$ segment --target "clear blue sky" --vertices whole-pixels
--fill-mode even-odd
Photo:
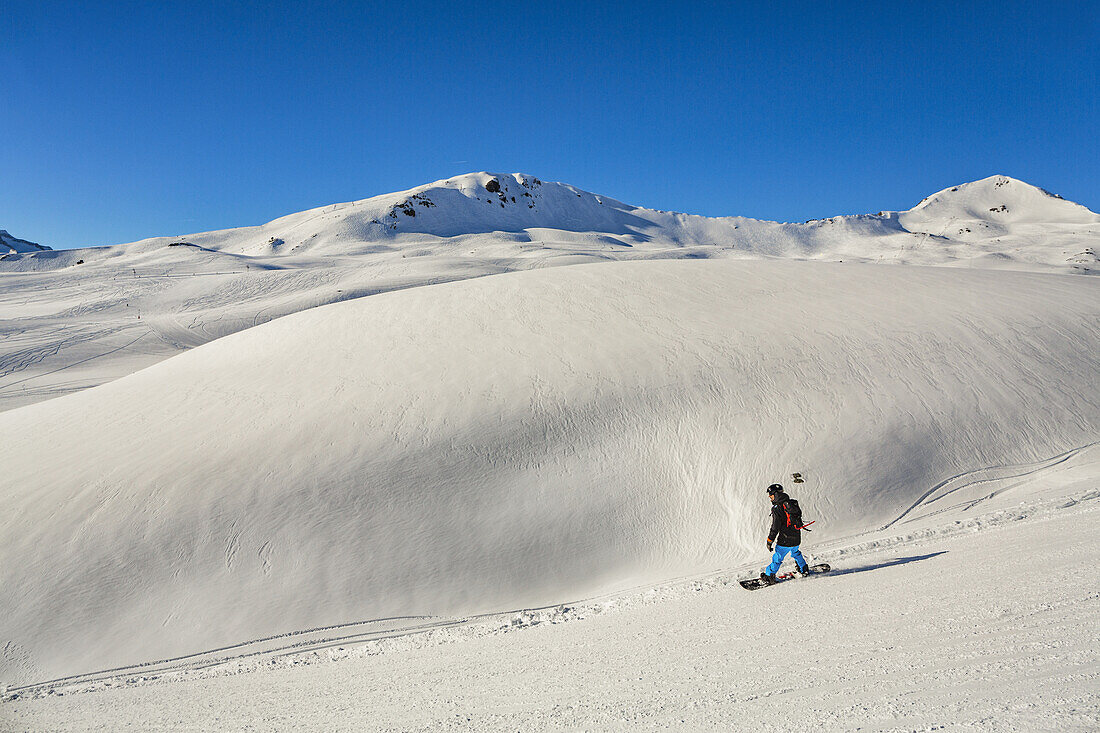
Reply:
[[[1100,204],[1100,3],[594,3],[414,2],[388,3],[23,2],[11,1],[0,12],[0,228],[55,248],[106,244],[260,223],[302,209],[381,194],[476,170],[529,173],[655,209],[797,221],[831,215],[908,208],[937,189],[999,173],[1021,178],[1097,210]]]

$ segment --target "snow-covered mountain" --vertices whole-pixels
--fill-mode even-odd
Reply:
[[[1011,269],[1055,273],[1094,273],[1100,240],[1100,216],[1014,179],[996,176],[940,192],[908,211],[837,217],[794,225],[738,217],[712,218],[635,207],[564,184],[544,182],[529,175],[475,173],[357,202],[328,206],[283,217],[261,226],[154,239],[110,247],[10,254],[0,259],[0,307],[0,411],[103,383],[213,339],[303,309],[398,289],[541,267],[625,260],[678,259],[790,259]]]
[[[874,714],[881,728],[901,713],[917,728],[946,700],[983,718],[1029,697],[1015,671],[1021,662],[1051,678],[1064,714],[1043,699],[1027,720],[1095,722],[1095,595],[1085,586],[1097,545],[1080,526],[1098,492],[1100,296],[1092,265],[1100,224],[1093,212],[1002,175],[945,190],[909,210],[791,224],[658,212],[526,176],[480,173],[376,198],[294,214],[265,225],[94,249],[9,253],[0,259],[0,429],[6,440],[0,484],[0,717],[19,709],[17,728],[68,728],[54,692],[262,669],[287,658],[291,667],[320,654],[412,652],[376,666],[409,671],[401,690],[439,689],[415,664],[448,628],[466,639],[598,614],[634,592],[643,608],[670,577],[701,577],[659,621],[630,634],[598,622],[565,639],[555,663],[602,665],[578,650],[611,645],[630,654],[608,668],[624,681],[624,714],[654,699],[671,706],[648,720],[716,730],[790,711],[787,683],[753,677],[770,649],[750,644],[778,615],[794,618],[790,640],[823,661],[804,671],[829,699],[799,693],[797,729],[850,728],[865,722],[845,696],[891,684],[925,663],[920,697],[903,690]],[[694,591],[745,594],[727,582],[762,565],[767,484],[803,475],[795,493],[816,523],[807,551],[839,566],[835,576],[809,580],[804,600],[780,586],[761,599],[721,596],[710,611],[691,605]],[[526,697],[487,727],[625,728],[637,721],[599,703],[580,718],[558,708],[534,722],[516,717],[523,705],[559,694],[543,677],[520,686]],[[74,717],[113,728],[151,726],[107,694],[101,709]],[[248,727],[210,705],[229,684],[162,719],[180,724],[199,708],[211,714],[199,727]],[[688,712],[672,685],[706,686],[686,673],[720,681],[713,707]],[[381,723],[366,707],[349,720],[295,719],[314,728],[411,727],[408,716]],[[446,700],[417,707],[425,729],[468,727]],[[297,697],[269,700],[285,684],[323,687],[324,676],[307,674],[244,697],[269,712]],[[654,694],[626,700],[649,667],[682,670]],[[874,560],[875,553],[929,541],[957,542],[933,553]],[[992,708],[968,689],[943,691],[955,679],[1000,685]],[[1019,523],[1028,525],[981,543],[969,534]],[[521,658],[496,641],[478,661]],[[991,661],[989,629],[1014,647]],[[807,624],[800,616],[825,609],[844,618]],[[843,678],[848,660],[881,676]],[[941,600],[945,580],[972,591]]]
[[[51,248],[28,241],[17,238],[10,234],[8,231],[0,229],[0,254],[45,251]]]
[[[737,216],[716,218],[644,209],[562,183],[544,182],[530,175],[479,172],[439,181],[405,191],[295,213],[258,226],[151,239],[96,251],[81,249],[83,260],[145,258],[166,247],[184,247],[216,254],[290,260],[312,256],[359,256],[366,263],[396,257],[452,257],[463,260],[535,260],[541,264],[552,258],[587,259],[634,259],[652,257],[774,257],[938,265],[992,266],[1045,271],[1082,272],[1094,270],[1092,254],[1100,237],[1100,216],[1079,205],[1007,176],[995,176],[940,191],[908,211],[834,217],[798,224],[772,222]],[[33,269],[64,264],[52,258],[31,258],[21,263],[9,262],[4,269]]]
[[[1005,176],[993,177],[943,190],[925,199],[912,209],[899,215],[899,222],[907,231],[927,234],[941,244],[945,252],[960,260],[968,258],[973,265],[985,262],[1017,263],[1021,257],[1035,261],[1062,262],[1075,272],[1096,272],[1100,263],[1095,237],[1099,216],[1086,208],[1036,187]]]

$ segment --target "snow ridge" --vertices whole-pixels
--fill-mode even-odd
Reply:
[[[89,256],[119,259],[143,258],[166,246],[190,245],[225,256],[243,257],[299,261],[309,258],[353,256],[365,263],[410,256],[484,261],[568,264],[603,259],[749,257],[773,257],[931,265],[957,265],[1079,273],[1097,272],[1100,217],[1086,208],[1018,180],[999,175],[939,191],[908,211],[833,217],[801,223],[782,223],[737,216],[715,218],[636,207],[562,183],[546,182],[532,175],[476,172],[362,200],[328,205],[278,218],[265,225],[145,240]],[[44,259],[7,264],[8,268],[36,269],[69,266],[68,259]]]
[[[0,253],[5,247],[9,253],[19,253],[43,251],[49,250],[51,248],[25,240],[17,238],[12,235],[6,230],[0,229]]]

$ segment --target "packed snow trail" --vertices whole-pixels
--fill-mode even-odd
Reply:
[[[548,269],[403,291],[305,311],[216,341],[102,387],[0,414],[8,454],[0,488],[6,510],[0,518],[0,645],[7,649],[0,678],[13,685],[191,654],[281,634],[391,616],[450,616],[542,605],[742,561],[757,554],[766,511],[760,489],[796,469],[808,474],[797,496],[819,522],[818,543],[872,529],[896,517],[943,478],[979,467],[1037,461],[1094,441],[1100,429],[1098,321],[1100,304],[1092,277],[788,262],[664,261]]]
[[[695,591],[755,576],[760,566],[768,561],[762,557],[759,565],[724,569],[637,587],[540,608],[454,617],[389,617],[314,629],[306,629],[167,660],[155,660],[136,665],[22,685],[9,686],[4,700],[25,699],[127,686],[257,671],[281,664],[284,658],[294,665],[387,652],[395,647],[408,648],[444,643],[546,623],[582,620],[616,607],[627,606],[656,597],[674,597],[688,588]],[[822,543],[811,540],[805,544],[811,556],[843,564],[831,573],[841,575],[896,565],[922,558],[905,557],[870,566],[863,561],[866,555],[919,547],[931,540],[940,540],[1030,520],[1046,520],[1053,516],[1093,508],[1100,498],[1100,467],[1100,443],[1031,466],[1022,480],[982,479],[991,484],[998,500],[983,504],[985,513],[972,513],[974,502],[961,502],[906,520],[907,527],[895,529],[888,527]],[[988,475],[994,468],[978,470],[972,475]],[[1011,490],[1014,498],[1006,502],[1006,493]]]
[[[874,537],[883,544],[832,551],[841,564],[829,575],[798,580],[750,595],[736,586],[737,572],[726,571],[570,606],[361,644],[335,644],[310,651],[161,676],[135,674],[81,686],[26,693],[0,705],[0,720],[19,730],[174,729],[477,730],[768,730],[780,725],[784,730],[977,731],[1092,731],[1100,727],[1100,634],[1095,623],[1100,604],[1094,569],[1100,562],[1094,531],[1100,506],[1094,461],[1078,465],[1093,477],[1068,480],[1050,472],[1033,478],[1012,510],[971,517],[964,527],[950,515],[925,535]],[[779,645],[800,651],[788,667],[771,664]],[[1056,494],[1030,501],[1058,484]]]

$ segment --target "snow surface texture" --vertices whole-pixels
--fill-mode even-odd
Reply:
[[[474,174],[375,199],[293,215],[267,225],[90,250],[9,254],[0,258],[0,425],[6,448],[0,479],[0,728],[282,728],[769,728],[780,715],[789,730],[869,729],[1094,730],[1098,726],[1097,547],[1091,527],[1100,493],[1100,295],[1092,272],[1099,217],[1082,207],[1001,175],[938,193],[907,212],[789,224],[653,212],[525,176]],[[807,482],[791,487],[816,524],[805,549],[836,572],[747,594],[734,583],[765,564],[766,485],[798,471]],[[772,665],[777,618],[791,619],[791,644],[807,649],[799,678]],[[880,262],[948,267],[879,267]]]
[[[814,477],[798,494],[821,526],[817,543],[897,520],[942,480],[974,469],[1041,460],[1093,443],[1100,432],[1098,297],[1093,278],[1023,273],[797,262],[665,261],[547,269],[402,291],[305,311],[208,344],[102,387],[0,414],[8,455],[0,485],[6,511],[0,518],[0,625],[6,682],[24,683],[186,655],[301,630],[396,616],[455,615],[558,602],[616,587],[734,564],[759,554],[767,508],[760,488],[797,468]]]
[[[1093,578],[1100,556],[1094,529],[1100,504],[1096,483],[1100,446],[1055,459],[963,477],[917,506],[896,526],[817,551],[836,571],[750,594],[740,589],[735,580],[754,570],[752,565],[543,609],[469,619],[409,619],[371,626],[321,631],[312,640],[290,637],[268,653],[252,645],[163,667],[151,666],[8,693],[0,715],[15,730],[323,729],[328,730],[711,730],[868,731],[1093,731],[1100,727],[1100,631],[1096,624],[1100,593]],[[779,639],[801,659],[789,670],[771,665]]]
[[[337,204],[287,216],[261,226],[155,239],[112,247],[4,255],[0,260],[0,411],[104,383],[211,340],[303,309],[398,289],[533,268],[614,260],[715,258],[776,258],[1027,270],[1057,273],[1096,273],[1100,215],[1020,181],[999,175],[939,192],[908,212],[836,217],[799,224],[783,224],[740,217],[712,218],[638,208],[564,184],[544,182],[531,176],[477,173],[352,203]]]

